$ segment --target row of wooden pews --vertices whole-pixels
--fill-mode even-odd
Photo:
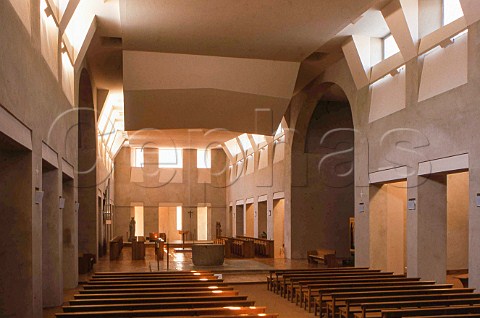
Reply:
[[[199,316],[220,318],[221,317],[278,317],[278,314],[265,314],[266,308],[255,306],[255,301],[249,300],[247,296],[239,295],[239,292],[209,271],[185,271],[178,272],[96,272],[68,305],[63,307],[63,312],[55,315],[59,317],[93,317],[97,318],[110,317],[180,317]]]
[[[322,317],[361,318],[431,317],[480,317],[480,294],[474,293],[474,289],[468,288],[455,288],[450,284],[437,284],[432,281],[422,281],[418,278],[401,275],[364,268],[323,268],[319,269],[283,270],[272,270],[267,278],[267,289],[297,304],[309,312],[313,310],[315,315]]]

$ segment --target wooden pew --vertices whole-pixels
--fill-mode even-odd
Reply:
[[[276,277],[272,277],[272,272],[270,273],[270,277],[271,285],[270,289],[277,293],[280,293],[284,279],[285,278],[296,276],[315,275],[327,274],[332,275],[342,275],[346,273],[367,273],[371,272],[376,273],[380,273],[380,270],[371,270],[363,268],[358,269],[354,268],[336,269],[324,269],[318,269],[295,271],[278,271],[274,272],[275,276]]]
[[[183,276],[149,277],[132,277],[112,278],[114,279],[109,278],[105,279],[101,278],[100,279],[96,278],[92,279],[87,283],[92,284],[107,284],[130,283],[145,283],[158,282],[181,281],[185,281],[214,280],[219,279],[212,274],[205,274],[207,275],[195,276],[189,276],[181,275]]]
[[[189,291],[207,291],[224,290],[233,289],[233,287],[229,287],[224,283],[220,284],[204,284],[197,286],[186,285],[178,286],[173,285],[169,286],[154,287],[126,288],[120,289],[110,288],[107,286],[103,289],[87,289],[79,290],[79,294],[86,295],[93,294],[97,294],[104,293],[102,294],[116,293],[149,293],[168,292],[172,292],[185,291],[187,287]]]
[[[196,301],[195,299],[191,300],[188,298],[177,298],[178,302],[167,302],[143,303],[128,303],[112,304],[92,305],[70,306],[63,306],[64,312],[86,312],[117,311],[126,311],[149,310],[160,309],[203,308],[231,306],[238,307],[247,307],[255,305],[255,301],[247,300],[230,300],[224,301],[220,300],[204,301]]]
[[[374,282],[409,282],[416,283],[421,279],[417,278],[408,278],[402,275],[391,275],[389,276],[370,276],[344,277],[340,277],[334,280],[306,280],[298,281],[291,287],[293,288],[292,295],[292,302],[295,301],[295,304],[302,306],[307,298],[310,288],[310,294],[315,294],[314,290],[317,287],[323,287],[323,285],[328,284],[332,285],[331,288],[338,284],[350,283],[354,283],[358,284]]]
[[[273,258],[274,256],[274,242],[275,241],[266,239],[250,237],[246,236],[237,236],[237,238],[247,239],[245,240],[253,241],[254,245],[254,250],[256,258],[257,257],[262,257]]]
[[[473,293],[473,289],[443,289],[439,290],[421,290],[404,292],[406,291],[392,291],[389,293],[378,293],[374,296],[371,294],[367,296],[358,296],[345,298],[344,295],[340,295],[333,294],[331,300],[327,304],[326,309],[327,315],[338,311],[341,317],[349,317],[354,314],[362,311],[361,304],[380,302],[399,301],[417,301],[426,300],[449,299],[478,298],[480,296]]]
[[[69,303],[69,305],[63,307],[63,313],[56,314],[57,317],[116,317],[158,317],[162,316],[183,317],[199,316],[216,318],[223,317],[278,317],[278,314],[265,313],[265,307],[255,307],[255,300],[249,300],[247,295],[242,295],[209,272],[188,272],[129,273],[95,273],[93,278],[83,285],[83,290],[79,291]]]
[[[378,273],[374,272],[368,273],[358,272],[348,272],[350,273],[336,274],[331,274],[327,275],[323,274],[310,275],[304,276],[305,275],[297,276],[299,275],[284,277],[283,280],[283,284],[279,285],[281,286],[280,294],[290,300],[290,295],[294,296],[294,287],[298,287],[301,282],[306,284],[320,282],[330,280],[342,280],[357,279],[380,278],[387,278],[400,277],[405,278],[405,275],[393,275],[393,273]]]
[[[189,295],[189,297],[184,297],[183,295],[174,297],[146,298],[142,297],[130,298],[119,298],[97,299],[70,300],[68,305],[72,306],[101,305],[123,304],[126,302],[130,304],[139,304],[154,303],[158,304],[165,303],[181,302],[212,301],[234,301],[247,300],[248,296],[242,295],[229,296],[221,295],[213,295],[206,296],[197,296]]]
[[[329,284],[333,286],[337,284],[350,283],[364,283],[377,282],[381,283],[396,282],[415,282],[419,281],[419,278],[408,278],[404,276],[392,276],[361,276],[339,277],[333,277],[330,279],[326,279],[304,280],[296,282],[297,284],[290,285],[287,291],[287,299],[290,299],[289,295],[291,294],[291,302],[295,302],[297,305],[300,300],[300,306],[302,305],[304,298],[305,292],[310,290],[314,287],[320,285]]]
[[[411,307],[417,307],[420,309],[424,309],[421,307],[441,307],[448,308],[452,306],[456,306],[467,305],[471,306],[475,305],[480,306],[480,295],[473,294],[474,297],[459,299],[446,299],[426,300],[404,301],[365,303],[360,304],[361,312],[354,314],[354,317],[361,318],[366,318],[368,313],[368,317],[383,317],[385,309],[393,308],[398,309],[397,313],[390,313],[388,317],[399,317],[407,315],[409,314],[400,312],[403,310],[407,310],[412,311]],[[408,307],[408,309],[403,309],[404,307]]]
[[[336,252],[335,250],[327,249],[319,249],[315,250],[307,251],[307,259],[308,263],[313,264],[323,264],[327,266],[328,267],[336,267],[338,266],[336,258]]]
[[[323,298],[323,294],[337,290],[340,288],[348,288],[352,291],[356,291],[369,290],[369,288],[381,290],[403,289],[415,289],[414,285],[418,288],[423,288],[428,285],[430,289],[436,283],[432,281],[394,281],[380,282],[376,282],[355,282],[331,284],[309,285],[308,288],[307,293],[304,293],[304,304],[306,309],[311,313],[311,306],[314,305],[313,296],[319,295],[319,306],[318,308],[321,314],[325,299]],[[442,288],[446,288],[444,284]]]
[[[439,307],[421,308],[415,309],[411,308],[407,309],[382,310],[380,317],[385,318],[410,317],[413,316],[424,316],[433,315],[435,316],[448,314],[457,316],[461,314],[480,314],[480,305],[470,305],[468,306],[446,307]]]
[[[218,280],[198,281],[200,280],[194,281],[170,282],[151,283],[149,284],[145,283],[129,284],[105,285],[96,285],[90,284],[82,286],[86,290],[91,289],[89,290],[100,289],[114,289],[147,288],[153,288],[158,287],[156,288],[177,287],[190,287],[213,286],[218,286],[225,285],[222,280]]]
[[[57,312],[56,317],[64,318],[71,317],[105,318],[132,317],[147,317],[170,316],[210,316],[225,315],[254,314],[265,313],[266,307],[235,307],[231,308],[227,307],[214,307],[212,308],[198,308],[186,309],[182,308],[178,309],[157,309],[153,310],[117,311],[84,312],[58,313]]]
[[[187,297],[194,296],[205,296],[218,295],[233,296],[238,295],[239,292],[237,290],[233,290],[233,287],[226,287],[225,289],[219,290],[209,290],[191,291],[190,288],[187,292],[183,289],[182,291],[158,292],[153,292],[149,293],[140,291],[131,293],[110,293],[88,294],[75,294],[74,297],[75,300],[84,300],[107,299],[134,298],[136,297],[149,298],[174,297],[183,296]]]

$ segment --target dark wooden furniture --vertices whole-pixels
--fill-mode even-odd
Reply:
[[[111,240],[109,245],[110,253],[110,260],[116,260],[118,259],[123,248],[123,237],[121,236],[117,236]]]
[[[141,236],[142,237],[137,237],[133,240],[131,244],[132,246],[132,260],[143,260],[145,257],[145,237]]]

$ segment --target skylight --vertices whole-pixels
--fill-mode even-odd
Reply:
[[[399,49],[394,37],[390,34],[383,39],[383,59],[386,59],[394,55],[399,52]]]
[[[459,0],[443,0],[443,25],[446,25],[456,20],[464,15],[461,5]]]
[[[249,139],[247,134],[245,133],[239,136],[240,143],[241,141],[242,146],[245,151],[252,148],[252,146]]]

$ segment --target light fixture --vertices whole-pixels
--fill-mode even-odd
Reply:
[[[41,204],[43,199],[44,192],[39,190],[38,187],[35,192],[35,204]]]
[[[363,202],[360,202],[359,205],[359,213],[361,213],[365,212],[365,206]]]
[[[65,203],[65,198],[64,198],[60,196],[59,199],[59,209],[64,209]]]
[[[408,210],[412,210],[411,211],[416,209],[416,199],[414,198],[412,198],[408,200],[407,205]]]
[[[80,204],[77,200],[77,202],[75,202],[75,212],[79,212],[79,208]]]

